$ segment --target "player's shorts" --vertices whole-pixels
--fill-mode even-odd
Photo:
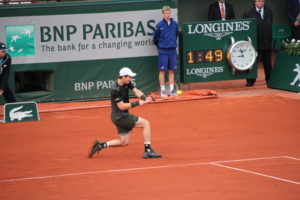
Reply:
[[[113,112],[111,115],[111,119],[114,124],[116,125],[118,133],[121,136],[127,135],[134,127],[136,122],[137,122],[139,117],[128,113],[122,112]]]
[[[174,54],[167,54],[159,53],[158,58],[158,69],[159,71],[176,70],[177,68],[177,57],[176,53]]]

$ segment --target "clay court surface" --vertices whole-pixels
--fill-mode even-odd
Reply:
[[[33,200],[81,200],[85,199],[126,200],[202,200],[267,200],[300,200],[300,94],[270,89],[261,81],[253,88],[245,89],[240,82],[228,83],[227,87],[218,88],[218,83],[209,86],[216,88],[218,98],[162,103],[155,103],[132,109],[131,113],[142,116],[150,121],[152,126],[152,143],[156,152],[163,154],[163,159],[142,160],[143,146],[141,129],[134,129],[129,147],[105,149],[91,159],[86,158],[93,140],[97,139],[104,141],[112,139],[117,136],[115,129],[110,120],[110,107],[99,101],[67,104],[39,104],[41,121],[0,124],[1,131],[0,138],[0,200],[28,199]]]

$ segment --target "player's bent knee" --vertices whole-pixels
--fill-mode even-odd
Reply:
[[[144,123],[145,126],[150,126],[150,122],[147,120],[145,120]]]
[[[137,126],[140,127],[150,127],[150,122],[147,120],[140,117],[138,121],[136,123]]]
[[[128,140],[120,140],[120,146],[125,146],[129,145],[130,141]]]
[[[121,144],[121,146],[125,146],[129,145],[129,141],[122,141]]]
[[[145,128],[146,127],[150,126],[150,122],[148,120],[144,119],[142,120],[142,124]]]
[[[126,136],[124,136],[120,138],[120,146],[125,146],[129,145],[130,141],[130,139],[128,135]]]

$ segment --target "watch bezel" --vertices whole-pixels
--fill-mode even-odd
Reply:
[[[228,60],[231,66],[235,68],[236,70],[241,71],[245,71],[251,69],[252,67],[255,63],[257,55],[257,53],[251,42],[243,40],[242,40],[240,41],[239,41],[232,43],[230,47],[229,48],[227,55]],[[242,43],[245,43],[251,47],[254,53],[255,53],[251,62],[247,66],[242,68],[236,65],[232,61],[232,57],[231,57],[233,49],[240,44]],[[232,41],[234,41],[233,39]]]

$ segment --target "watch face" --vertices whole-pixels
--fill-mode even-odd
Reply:
[[[247,70],[252,67],[255,62],[256,58],[256,52],[254,48],[250,42],[246,41],[240,41],[238,42],[233,44],[229,50],[229,60],[232,66],[237,69],[241,71]]]

